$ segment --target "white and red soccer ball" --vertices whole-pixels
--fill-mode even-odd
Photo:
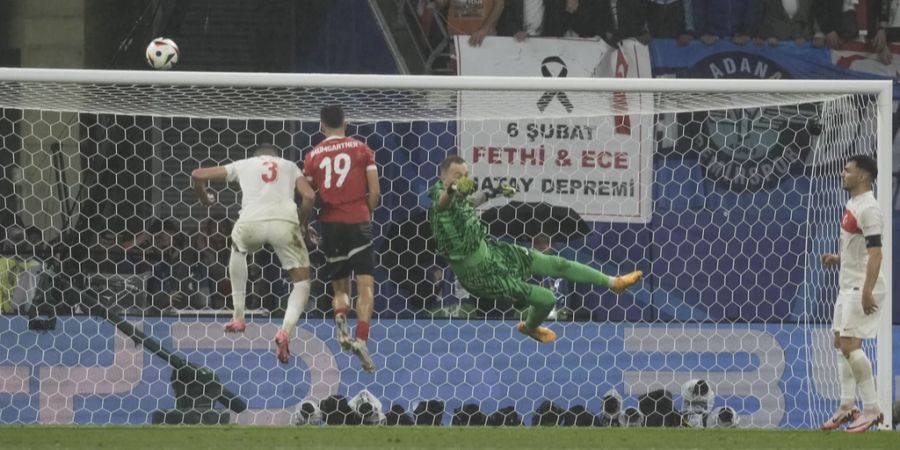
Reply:
[[[151,41],[146,50],[146,56],[148,64],[153,68],[159,70],[166,70],[170,69],[178,62],[179,54],[179,49],[175,42],[171,39],[159,37]]]

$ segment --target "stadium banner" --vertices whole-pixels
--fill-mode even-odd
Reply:
[[[243,336],[225,335],[221,321],[206,319],[145,318],[139,323],[144,333],[193,363],[211,369],[225,386],[247,402],[250,409],[230,417],[232,424],[288,424],[296,407],[305,399],[318,400],[336,394],[350,397],[367,388],[388,408],[395,404],[411,411],[422,400],[440,399],[446,402],[443,424],[450,424],[452,411],[465,403],[476,403],[487,413],[512,405],[530,423],[532,412],[547,399],[567,408],[581,404],[596,415],[601,410],[601,397],[612,388],[623,396],[625,406],[636,406],[639,395],[662,387],[674,393],[676,408],[680,406],[681,384],[695,377],[709,380],[716,394],[715,406],[733,406],[741,418],[741,426],[810,428],[818,425],[809,413],[811,401],[829,408],[837,404],[837,387],[830,366],[815,359],[835,356],[828,345],[830,332],[827,326],[782,326],[758,324],[686,324],[682,326],[602,323],[550,323],[560,338],[554,346],[542,346],[514,332],[511,321],[443,321],[381,320],[372,323],[370,345],[378,370],[374,375],[360,374],[356,358],[341,350],[333,338],[333,322],[316,319],[301,321],[291,345],[292,357],[288,364],[278,364],[270,341],[280,324],[269,320],[251,320]],[[107,321],[81,316],[60,317],[55,331],[29,332],[25,316],[0,316],[0,424],[148,424],[155,410],[175,408],[170,365],[139,347]],[[900,338],[900,327],[895,327],[895,340]]]
[[[511,95],[490,106],[493,114],[509,117],[503,120],[459,121],[458,148],[481,187],[491,187],[502,182],[510,182],[520,191],[515,200],[545,202],[569,207],[586,219],[603,222],[646,223],[651,219],[651,200],[653,136],[652,115],[615,115],[615,111],[640,108],[640,104],[652,101],[652,96],[636,94],[548,91],[527,95]],[[580,77],[651,77],[649,48],[630,39],[615,49],[601,40],[578,40],[531,38],[521,42],[509,37],[487,37],[480,47],[469,46],[467,36],[456,36],[459,75],[545,77],[551,78]],[[476,91],[463,91],[459,98],[460,116],[479,118],[485,102],[477,100],[484,94]]]
[[[703,45],[699,41],[682,48],[672,39],[655,39],[650,43],[653,77],[692,78],[820,79],[897,79],[900,72],[900,45],[892,45],[893,60],[886,65],[861,42],[849,42],[840,50],[830,50],[826,48],[814,48],[809,45],[798,46],[791,42],[785,42],[776,47],[751,45],[738,46],[725,39],[711,45]],[[810,154],[801,147],[782,145],[772,147],[775,154],[753,151],[747,153],[758,156],[748,158],[743,164],[751,167],[758,164],[759,154],[780,163],[764,166],[796,171]],[[672,126],[677,117],[673,115],[660,115],[656,128],[659,137],[657,150],[662,153],[684,153],[686,149],[678,149],[675,135],[683,126]],[[744,188],[747,184],[726,175],[742,171],[731,170],[718,159],[733,160],[729,152],[720,152],[713,158],[711,154],[701,155],[700,161],[708,173],[723,175],[718,178]],[[900,198],[895,182],[894,225],[894,255],[900,251]],[[894,124],[893,162],[895,173],[900,169],[900,129]],[[894,83],[895,111],[900,98],[900,84]],[[894,308],[893,322],[900,325],[900,308]],[[894,278],[900,277],[900,265],[894,265]],[[894,287],[894,298],[900,298],[900,287]],[[721,126],[719,122],[710,122],[710,126]],[[750,116],[760,112],[747,111]]]

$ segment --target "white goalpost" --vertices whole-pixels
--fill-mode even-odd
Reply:
[[[440,399],[446,411],[437,422],[449,425],[456,411],[473,403],[487,415],[509,406],[529,424],[541,424],[549,401],[561,409],[559,424],[572,424],[580,412],[603,418],[604,396],[614,390],[625,406],[641,409],[644,426],[675,412],[655,410],[659,398],[646,394],[664,389],[691,426],[712,426],[723,407],[734,409],[741,427],[814,428],[830,416],[840,397],[830,320],[837,291],[837,270],[820,267],[819,254],[838,251],[840,218],[848,197],[839,180],[845,160],[856,153],[876,157],[879,171],[875,193],[884,217],[882,277],[892,286],[892,86],[891,81],[532,78],[0,69],[0,145],[11,163],[0,183],[4,271],[16,281],[0,299],[0,397],[0,423],[209,423],[284,424],[296,422],[302,403],[353,397],[365,389],[388,409],[395,404],[420,419],[419,402]],[[275,360],[271,342],[288,294],[277,259],[264,251],[253,260],[247,298],[253,312],[245,335],[225,335],[222,330],[230,303],[227,277],[228,235],[241,203],[236,186],[214,185],[218,204],[207,210],[192,197],[190,170],[242,159],[253,144],[273,143],[296,162],[322,138],[317,125],[321,106],[343,104],[350,124],[348,132],[374,149],[384,196],[374,218],[378,263],[375,311],[369,347],[379,371],[369,376],[334,341],[328,289],[319,281],[291,348],[295,358],[284,366]],[[519,190],[511,200],[494,199],[479,208],[490,236],[528,247],[546,237],[549,251],[613,275],[640,268],[646,275],[641,284],[619,297],[600,287],[539,279],[556,290],[559,303],[547,325],[560,336],[556,344],[540,345],[516,334],[517,308],[505,299],[476,299],[462,290],[429,241],[427,188],[437,180],[437,164],[453,153],[465,158],[480,189],[508,182]],[[889,425],[893,406],[891,291],[881,308],[878,338],[864,345],[876,369],[881,408]],[[187,362],[200,369],[221,396],[171,388]],[[700,411],[681,390],[704,379],[714,394]],[[55,329],[36,330],[34,315],[56,317]]]

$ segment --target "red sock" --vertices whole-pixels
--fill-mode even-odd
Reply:
[[[369,333],[369,325],[367,321],[357,321],[356,334],[357,338],[363,341],[367,341]]]
[[[335,308],[334,313],[335,311],[335,316],[342,315],[344,315],[346,318],[348,313],[348,308],[344,307],[345,308]]]

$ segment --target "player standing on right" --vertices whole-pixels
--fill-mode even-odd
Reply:
[[[326,256],[326,264],[323,271],[332,288],[337,339],[343,349],[352,351],[359,358],[362,369],[374,373],[375,367],[368,351],[369,322],[373,311],[374,281],[372,276],[375,264],[372,248],[372,214],[379,201],[380,191],[378,174],[373,151],[364,143],[345,135],[346,125],[343,109],[337,105],[322,107],[320,114],[321,130],[327,137],[304,156],[304,174],[318,194],[321,201],[319,220],[321,224],[321,239],[319,244]],[[358,297],[356,305],[357,318],[356,339],[351,338],[347,318],[351,293],[350,274],[355,275]]]
[[[838,358],[841,402],[837,412],[821,426],[825,430],[833,430],[849,422],[847,432],[860,433],[883,422],[883,416],[878,406],[875,382],[871,362],[861,347],[863,340],[876,337],[880,306],[886,296],[886,285],[880,273],[882,257],[882,213],[872,191],[872,186],[877,177],[878,169],[876,160],[863,154],[849,157],[842,173],[842,186],[850,195],[842,218],[840,236],[841,254],[824,254],[821,258],[824,267],[839,265],[839,291],[835,306],[833,322],[834,347],[840,351]],[[855,405],[857,387],[863,406],[861,415]]]

